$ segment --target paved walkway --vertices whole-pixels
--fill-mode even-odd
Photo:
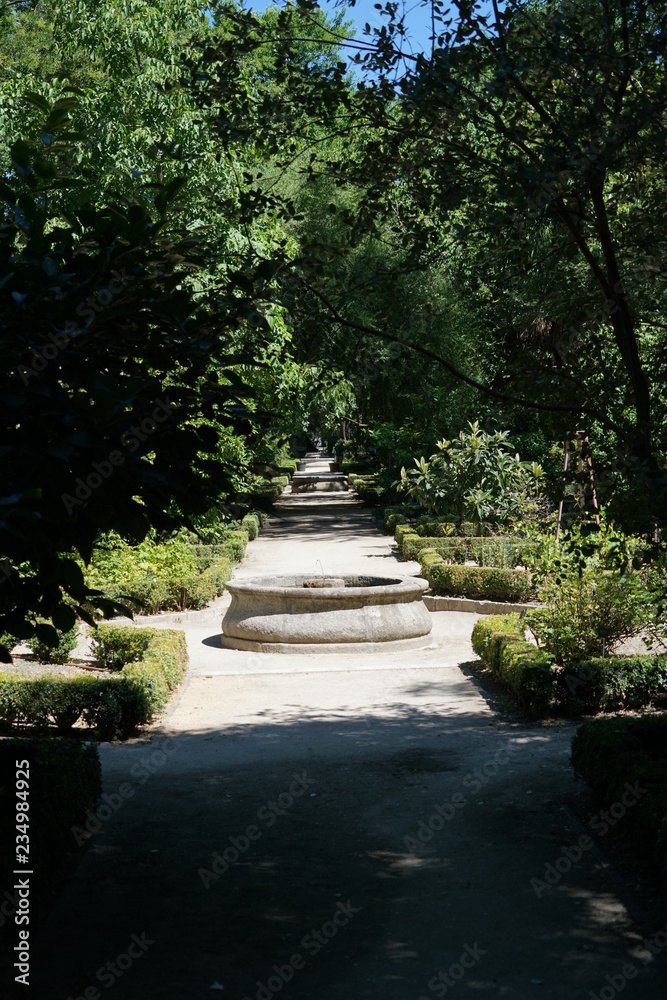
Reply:
[[[461,665],[473,658],[469,639],[475,615],[439,612],[423,649],[350,655],[270,655],[220,649],[219,637],[223,598],[214,609],[184,622],[190,648],[191,674],[153,742],[101,747],[107,806],[88,851],[34,950],[43,974],[29,996],[43,1000],[113,995],[124,1000],[201,1000],[219,995],[228,1000],[325,1000],[431,1000],[435,997],[581,1000],[665,997],[665,956],[652,957],[641,939],[665,928],[645,909],[607,860],[605,839],[577,849],[593,811],[569,767],[570,725],[520,725],[500,720]],[[380,534],[367,511],[339,495],[285,498],[237,571],[237,577],[285,572],[415,574],[419,565],[397,562],[390,539]]]

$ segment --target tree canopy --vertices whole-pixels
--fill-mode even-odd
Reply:
[[[508,0],[500,4],[427,1],[422,7],[433,37],[425,51],[413,51],[397,2],[383,5],[383,26],[354,41],[346,4],[332,17],[313,0],[295,0],[256,14],[232,0],[202,6],[189,2],[37,0],[3,7],[0,13],[0,235],[4,410],[0,630],[19,636],[66,627],[100,598],[86,590],[72,550],[88,558],[100,529],[140,540],[150,528],[169,532],[238,492],[241,479],[266,460],[267,442],[350,423],[360,442],[398,467],[476,422],[490,435],[504,429],[525,460],[542,462],[553,493],[559,489],[563,439],[581,429],[590,439],[600,496],[619,520],[646,532],[665,521],[667,424],[664,222],[667,4],[613,0]]]

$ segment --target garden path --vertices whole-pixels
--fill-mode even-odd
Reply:
[[[473,657],[469,637],[476,615],[439,612],[424,648],[395,653],[280,655],[221,650],[218,637],[224,598],[212,610],[183,620],[192,657],[189,678],[153,739],[101,747],[107,808],[88,850],[34,949],[41,974],[31,993],[36,1000],[98,999],[113,987],[121,1000],[204,1000],[218,994],[231,1000],[269,1000],[279,994],[290,1000],[425,1000],[443,996],[565,1000],[665,998],[665,954],[653,956],[641,942],[666,924],[608,857],[609,843],[602,837],[583,852],[576,847],[595,811],[569,768],[570,724],[529,724],[500,716],[464,667]],[[391,543],[362,506],[342,496],[285,497],[235,575],[239,577],[282,572],[417,573],[418,564],[398,564]]]

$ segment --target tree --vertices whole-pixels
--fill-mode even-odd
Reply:
[[[223,292],[195,293],[189,278],[207,265],[207,244],[171,224],[183,180],[153,184],[126,200],[107,193],[103,205],[67,203],[66,193],[80,194],[79,179],[67,170],[82,140],[73,133],[69,113],[76,99],[66,95],[45,111],[41,140],[13,144],[11,173],[0,185],[4,213],[0,234],[2,380],[5,433],[2,452],[3,488],[0,546],[5,558],[0,601],[0,631],[22,638],[56,636],[36,619],[49,617],[61,631],[72,627],[76,613],[90,619],[82,604],[97,597],[87,592],[77,563],[67,555],[75,548],[87,561],[98,531],[112,528],[140,540],[151,526],[168,531],[207,507],[230,482],[230,468],[205,456],[215,450],[220,426],[234,426],[247,393],[235,369],[249,362],[262,338],[261,331],[248,336],[248,321],[257,315],[257,294],[243,274],[236,283],[228,274]],[[247,354],[238,352],[239,330],[246,330]]]
[[[340,190],[355,190],[354,202],[345,206],[349,245],[390,232],[416,269],[427,270],[439,261],[486,328],[487,371],[472,372],[449,354],[392,329],[385,315],[361,316],[358,303],[331,295],[323,272],[297,257],[291,270],[328,320],[354,334],[408,347],[434,362],[509,415],[532,409],[559,438],[583,420],[610,460],[616,449],[627,477],[644,472],[654,516],[664,489],[665,418],[667,403],[664,392],[665,338],[660,313],[665,294],[661,194],[664,190],[664,90],[665,4],[510,0],[489,19],[480,3],[456,3],[449,12],[433,2],[434,43],[428,53],[407,52],[397,4],[385,4],[387,23],[357,58],[366,78],[351,87],[342,67],[314,74],[283,57],[282,81],[289,98],[284,115],[276,103],[257,104],[257,132],[276,155],[288,131],[310,148],[303,176],[329,177]],[[281,13],[283,33],[273,46],[282,56],[289,50],[290,18],[305,17],[318,9],[311,0],[301,0]]]

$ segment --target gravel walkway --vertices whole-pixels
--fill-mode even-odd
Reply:
[[[41,981],[24,993],[40,1000],[97,999],[112,989],[121,1000],[202,1000],[219,995],[228,1000],[325,1000],[431,1000],[435,997],[582,1000],[623,998],[664,999],[667,983],[663,951],[653,956],[642,941],[665,929],[667,914],[649,908],[608,857],[609,844],[587,826],[596,813],[568,766],[572,725],[532,725],[498,715],[462,665],[474,659],[469,639],[476,615],[439,612],[424,648],[394,653],[378,650],[361,655],[273,655],[222,650],[218,644],[223,598],[213,610],[183,620],[190,648],[190,677],[152,741],[101,747],[107,802],[89,849],[34,948]],[[284,499],[237,571],[237,577],[288,572],[417,574],[418,564],[398,563],[390,539],[376,531],[374,519],[359,505],[321,495]]]

